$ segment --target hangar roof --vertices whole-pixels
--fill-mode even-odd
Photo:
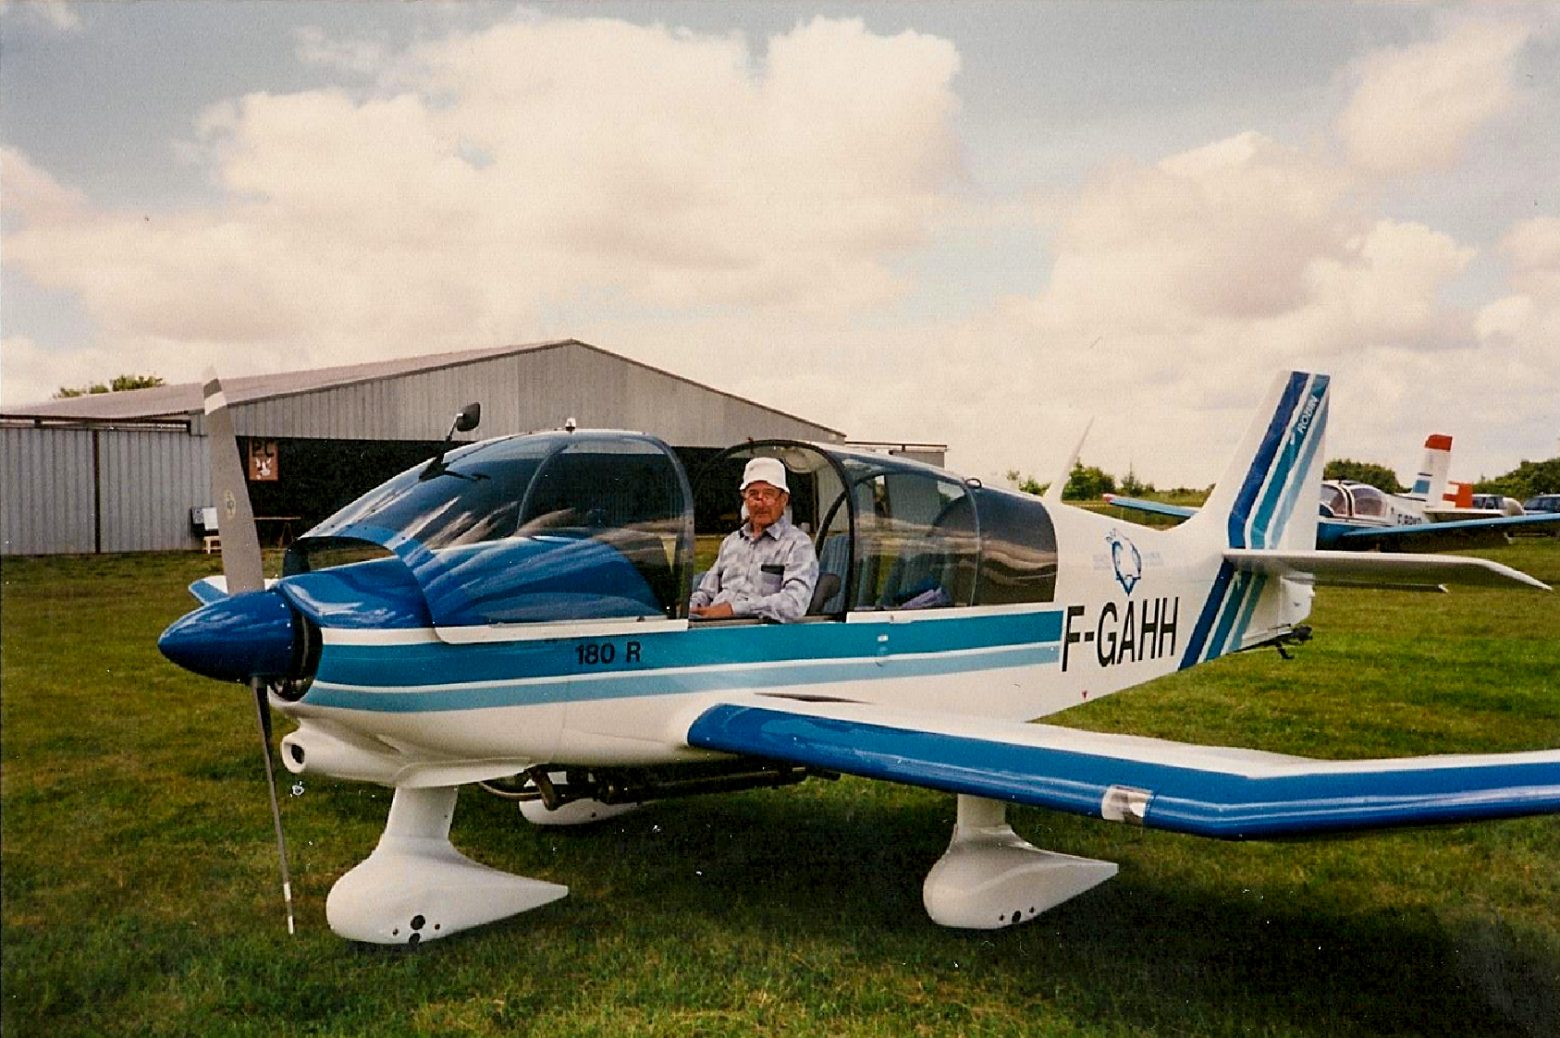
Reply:
[[[565,347],[581,348],[628,365],[678,380],[692,387],[813,425],[817,424],[574,339],[567,339],[442,353],[307,370],[222,378],[224,391],[230,405],[245,404],[355,384],[419,374],[521,354],[534,353]],[[193,382],[144,389],[86,395],[5,409],[5,417],[76,419],[91,421],[116,421],[187,417],[203,413],[203,383]],[[844,433],[829,429],[842,438]]]

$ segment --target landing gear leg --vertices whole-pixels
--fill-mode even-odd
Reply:
[[[380,843],[369,857],[337,881],[327,898],[326,913],[330,928],[347,939],[378,944],[418,944],[545,905],[566,895],[568,887],[504,873],[472,861],[454,849],[448,838],[458,791],[456,787],[418,789],[397,787]]]
[[[1023,922],[1115,876],[1119,867],[1114,863],[1039,850],[1017,836],[1006,821],[1007,803],[971,796],[959,795],[954,833],[947,851],[927,875],[923,888],[923,902],[931,919],[942,926],[972,929],[997,929]]]

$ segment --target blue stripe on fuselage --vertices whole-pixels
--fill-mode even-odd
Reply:
[[[560,698],[593,698],[865,680],[1056,663],[1062,626],[1060,610],[883,623],[752,625],[598,636],[582,631],[566,637],[455,645],[434,641],[376,645],[327,644],[316,680],[304,701],[312,705],[401,711],[459,709],[544,702]],[[612,644],[612,659],[602,662],[601,646]],[[596,646],[589,658],[582,647]]]
[[[306,698],[310,705],[394,713],[466,710],[706,692],[749,691],[829,685],[896,678],[936,676],[1016,667],[1054,665],[1061,654],[1056,644],[996,649],[975,654],[935,654],[926,656],[830,661],[798,661],[786,666],[763,666],[753,663],[688,669],[590,675],[589,681],[582,677],[427,687],[411,691],[377,690],[339,687],[317,682]]]

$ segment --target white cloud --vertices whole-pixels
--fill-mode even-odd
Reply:
[[[1409,467],[1428,431],[1451,432],[1468,458],[1488,426],[1529,443],[1560,397],[1560,232],[1551,218],[1515,226],[1501,247],[1511,278],[1497,300],[1447,303],[1482,256],[1425,216],[1390,215],[1379,173],[1426,169],[1461,154],[1510,96],[1499,91],[1520,32],[1454,27],[1433,43],[1367,57],[1338,139],[1300,145],[1248,130],[1158,160],[1102,168],[1075,191],[1037,183],[1028,217],[1045,230],[1032,292],[982,305],[966,281],[958,318],[926,319],[949,296],[923,271],[952,263],[940,249],[955,238],[965,252],[1010,233],[1019,208],[961,180],[954,81],[961,59],[949,42],[913,33],[876,37],[856,21],[815,20],[767,41],[526,13],[484,32],[458,32],[379,59],[371,87],[233,97],[208,107],[193,130],[227,204],[168,213],[102,211],[15,152],[5,152],[6,263],[38,285],[78,296],[120,361],[89,353],[78,382],[130,367],[184,379],[215,357],[231,372],[278,369],[571,335],[863,436],[948,440],[953,464],[989,479],[1014,466],[1049,480],[1091,415],[1100,417],[1083,457],[1166,484],[1211,482],[1276,369],[1306,366],[1336,375],[1332,451]],[[375,45],[301,36],[303,57],[339,70],[368,71]],[[55,388],[44,351],[7,342],[6,375]],[[1437,148],[1367,148],[1388,113]],[[1407,74],[1428,55],[1450,63],[1433,74],[1469,104],[1441,113],[1428,77]]]
[[[1336,129],[1352,161],[1362,169],[1381,174],[1398,175],[1446,169],[1457,162],[1470,136],[1488,121],[1506,111],[1514,100],[1511,61],[1530,37],[1530,29],[1517,22],[1469,21],[1456,24],[1437,39],[1410,46],[1374,52],[1358,64],[1358,83],[1351,100],[1339,118]]]
[[[1446,290],[1474,257],[1474,250],[1423,224],[1386,219],[1369,212],[1351,172],[1314,153],[1289,147],[1255,133],[1245,133],[1145,165],[1116,166],[1090,181],[1060,215],[1049,281],[1031,298],[1009,300],[1002,313],[950,336],[986,388],[964,387],[980,396],[989,442],[969,447],[987,474],[1000,466],[991,445],[1044,442],[1043,452],[1030,449],[1040,468],[1061,463],[1088,414],[1101,416],[1084,454],[1117,474],[1131,466],[1148,479],[1196,486],[1212,482],[1274,372],[1291,368],[1328,371],[1337,376],[1341,440],[1422,442],[1423,385],[1457,384],[1454,372],[1474,338],[1471,316],[1445,304]],[[920,359],[938,386],[961,385],[932,355]],[[1522,252],[1548,255],[1535,243],[1520,245]]]
[[[951,127],[958,56],[947,42],[913,33],[875,37],[858,21],[815,20],[768,41],[767,53],[756,56],[739,36],[707,36],[605,21],[525,17],[478,33],[452,35],[398,57],[397,87],[360,100],[340,90],[250,95],[210,106],[196,128],[229,200],[222,208],[149,214],[93,210],[17,155],[18,180],[8,177],[6,261],[39,285],[74,292],[116,350],[150,350],[176,344],[255,367],[279,367],[534,338],[547,313],[585,297],[621,308],[757,306],[831,314],[880,303],[905,289],[890,260],[926,238],[943,190],[958,173]],[[372,50],[308,33],[300,42],[308,59],[353,66]]]
[[[81,193],[62,186],[21,152],[13,148],[0,146],[0,179],[4,185],[4,211],[8,220],[14,215],[23,216],[32,225],[45,225],[68,222],[81,217],[86,207],[86,200]]]
[[[3,359],[3,371],[0,375],[0,398],[9,403],[34,403],[48,399],[62,387],[77,387],[105,381],[120,372],[121,363],[110,352],[97,349],[71,351],[67,353],[46,349],[27,336],[7,336],[0,340],[0,355]]]
[[[1118,168],[1087,185],[1062,223],[1056,244],[1058,257],[1050,281],[1038,302],[1039,316],[1048,323],[1078,326],[1089,335],[1182,330],[1215,319],[1254,319],[1286,311],[1306,300],[1308,265],[1319,255],[1337,254],[1350,227],[1338,204],[1349,185],[1346,177],[1301,153],[1254,133],[1247,133],[1148,165]]]
[[[1548,217],[1519,222],[1506,236],[1500,249],[1510,262],[1512,292],[1482,308],[1475,324],[1481,342],[1505,351],[1511,364],[1520,366],[1527,381],[1547,393],[1553,393],[1560,380],[1560,290],[1560,218]],[[1555,432],[1560,435],[1560,401],[1550,395],[1547,410],[1555,421]]]

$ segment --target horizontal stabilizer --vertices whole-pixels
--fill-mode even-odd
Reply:
[[[1246,839],[1445,823],[1560,812],[1560,749],[1508,754],[1435,756],[1386,760],[1331,761],[1041,725],[887,709],[861,704],[776,701],[771,705],[720,705],[707,710],[690,726],[687,741],[692,746],[788,761],[844,773],[1026,804],[1214,838]]]
[[[229,594],[224,576],[218,575],[204,578],[191,584],[188,589],[192,596],[199,602],[204,605],[226,598]]]
[[[1451,555],[1360,553],[1350,551],[1227,549],[1223,556],[1237,571],[1310,580],[1317,584],[1340,586],[1437,589],[1446,584],[1509,588],[1514,584],[1549,590],[1549,586],[1517,570],[1489,560]]]
[[[188,589],[192,596],[199,602],[204,605],[227,598],[229,594],[226,577],[220,574],[206,577],[192,583]],[[267,579],[263,581],[264,587],[269,588],[276,583],[276,579]]]

